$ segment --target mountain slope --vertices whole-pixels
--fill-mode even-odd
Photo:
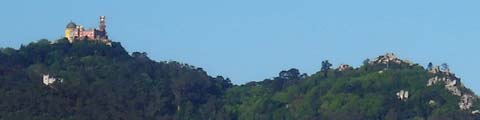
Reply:
[[[331,69],[327,60],[323,62],[321,71],[309,76],[301,73],[296,68],[280,72],[279,76],[258,82],[251,82],[244,85],[232,85],[229,80],[220,76],[214,77],[210,76],[200,68],[176,62],[156,62],[149,59],[146,53],[133,52],[130,56],[119,43],[113,43],[111,47],[100,42],[83,41],[70,44],[64,38],[53,42],[43,40],[23,46],[18,49],[4,48],[0,49],[0,119],[202,119],[341,119],[480,119],[479,114],[474,114],[480,107],[477,96],[470,90],[462,85],[461,80],[446,67],[442,70],[437,67],[430,66],[426,68],[397,58],[391,54],[383,55],[373,60],[366,60],[360,68],[354,68],[344,65],[337,69]],[[42,82],[42,76],[47,75],[56,82],[47,85]]]

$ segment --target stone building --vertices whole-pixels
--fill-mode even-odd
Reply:
[[[56,81],[63,82],[63,79],[59,79],[52,77],[48,74],[44,74],[43,77],[43,84],[48,85],[50,85],[56,82]]]

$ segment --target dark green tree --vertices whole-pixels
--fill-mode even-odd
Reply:
[[[321,73],[322,71],[324,73],[324,77],[327,77],[328,72],[330,69],[332,65],[331,62],[330,64],[328,60],[324,60],[326,61],[322,61]]]

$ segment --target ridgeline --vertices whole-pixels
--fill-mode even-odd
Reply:
[[[250,82],[243,85],[233,85],[229,79],[221,76],[210,76],[201,68],[186,64],[172,61],[166,62],[158,62],[150,59],[146,53],[138,52],[128,53],[118,42],[114,42],[109,45],[95,41],[81,41],[70,43],[66,38],[53,41],[42,40],[22,46],[18,49],[6,48],[0,48],[0,119],[10,120],[17,119],[50,119],[73,120],[83,119],[122,120],[177,119],[200,120],[218,119],[237,120],[281,120],[324,119],[340,120],[377,119],[412,119],[417,120],[430,119],[434,120],[445,119],[459,120],[480,119],[480,108],[479,97],[463,85],[458,77],[448,69],[448,65],[444,64],[442,68],[431,65],[426,67],[404,60],[396,58],[393,54],[382,55],[373,60],[365,60],[362,66],[355,68],[343,64],[338,68],[332,68],[328,61],[323,61],[319,72],[309,75],[305,74],[294,68],[280,72],[278,76],[258,82]]]

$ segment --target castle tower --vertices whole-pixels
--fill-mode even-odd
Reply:
[[[76,29],[77,25],[71,21],[67,24],[65,31],[65,38],[67,38],[71,44],[72,41],[73,43],[74,35],[74,30]]]
[[[106,30],[105,16],[100,16],[100,21],[98,31],[99,31],[97,35],[96,34],[95,38],[103,40],[107,40],[108,38],[108,36]]]
[[[100,22],[99,27],[99,31],[105,32],[106,25],[105,22],[105,16],[100,16]]]

